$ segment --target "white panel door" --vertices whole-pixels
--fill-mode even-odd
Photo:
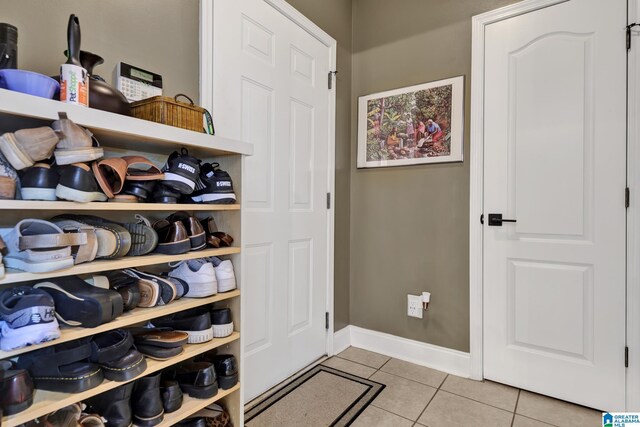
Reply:
[[[603,410],[625,410],[625,272],[626,100],[626,51],[625,47],[626,1],[572,0],[489,25],[485,32],[484,279],[484,374],[486,378]],[[503,214],[503,218],[517,220],[492,226],[488,217],[492,213]]]
[[[213,110],[218,134],[254,143],[254,155],[246,158],[242,197],[244,257],[243,297],[244,371],[243,379],[246,398],[251,399],[326,354],[325,313],[326,309],[328,214],[325,201],[328,185],[328,136],[329,93],[327,86],[330,52],[328,48],[262,0],[215,0],[214,5],[214,90]]]

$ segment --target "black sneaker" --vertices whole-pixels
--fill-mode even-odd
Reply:
[[[234,193],[232,181],[228,173],[220,169],[218,163],[205,163],[201,165],[199,178],[196,184],[196,189],[191,196],[192,200],[197,203],[226,204],[231,204],[236,202],[236,197]]]
[[[162,170],[166,177],[161,181],[164,185],[173,189],[182,194],[190,194],[194,191],[197,179],[200,172],[200,161],[194,157],[189,155],[187,149],[182,148],[180,154],[176,151],[171,154]]]

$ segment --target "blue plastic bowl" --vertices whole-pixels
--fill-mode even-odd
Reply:
[[[31,71],[11,69],[0,70],[0,88],[6,89],[45,98],[51,99],[60,88],[59,83],[51,77]]]

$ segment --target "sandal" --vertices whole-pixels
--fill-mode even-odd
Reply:
[[[127,229],[118,224],[96,216],[86,215],[63,214],[54,218],[70,219],[81,223],[90,225],[95,227],[98,240],[98,249],[97,258],[117,258],[125,256],[129,251],[131,247],[131,236]]]
[[[233,237],[224,232],[218,231],[217,226],[213,217],[209,217],[200,220],[200,222],[206,234],[207,245],[208,244],[214,248],[227,247],[231,246],[234,241]]]
[[[138,351],[134,345],[134,339],[129,331],[121,329],[117,329],[93,336],[91,343],[92,353],[90,359],[91,362],[99,364],[103,370],[105,378],[117,382],[127,381],[139,375],[146,370],[147,365],[144,356]]]
[[[92,170],[100,187],[108,198],[113,198],[117,194],[121,192],[123,188],[127,171],[127,162],[121,158],[106,158],[92,163]]]
[[[123,300],[120,294],[115,291],[92,286],[76,276],[67,276],[59,278],[51,278],[44,282],[37,283],[33,287],[46,291],[54,299],[56,310],[55,314],[59,321],[71,326],[78,326],[91,328],[109,322],[122,314],[123,310]]]
[[[98,365],[88,362],[88,359],[91,355],[91,348],[88,339],[78,339],[42,349],[33,351],[19,356],[17,363],[18,369],[27,369],[31,375],[37,389],[69,393],[78,393],[95,387],[101,384],[104,378],[103,373]]]
[[[51,222],[57,225],[66,233],[82,233],[86,234],[86,244],[74,246],[72,248],[72,255],[74,259],[74,264],[78,264],[92,261],[96,258],[98,251],[98,239],[95,227],[69,219],[54,218]]]
[[[23,219],[10,232],[3,237],[9,251],[3,260],[6,267],[34,273],[41,273],[54,271],[72,267],[74,263],[71,246],[87,245],[87,233],[79,233],[65,234],[61,228],[48,221],[36,219]]]
[[[123,156],[122,159],[127,163],[126,176],[126,181],[144,181],[161,180],[165,178],[164,173],[148,159],[141,156]]]

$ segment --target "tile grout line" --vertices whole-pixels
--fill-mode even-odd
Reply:
[[[380,407],[376,405],[372,402],[370,405],[385,412],[401,418],[411,422],[414,423],[418,422],[410,419],[403,416]]]
[[[519,400],[521,391],[521,389],[518,389],[518,393],[512,417],[511,426],[512,427],[515,421],[515,418]]]
[[[358,362],[353,360],[344,358],[337,355],[335,355],[331,357],[334,357],[339,358],[339,359],[351,362],[363,366],[376,370],[376,371],[380,369],[372,366],[367,365],[363,363]],[[387,360],[382,366],[388,362]],[[329,360],[330,358],[326,359]]]
[[[438,392],[440,391],[442,386],[450,374],[446,374],[444,379],[436,389],[435,393],[433,395],[429,400],[426,405],[423,409],[418,417],[415,422],[417,424],[420,419],[423,415],[426,410],[435,397]]]
[[[442,391],[453,395],[459,397],[490,407],[496,409],[506,412],[510,412],[514,413],[515,408],[514,411],[510,411],[506,409],[489,404],[460,394],[444,389],[442,389]]]

